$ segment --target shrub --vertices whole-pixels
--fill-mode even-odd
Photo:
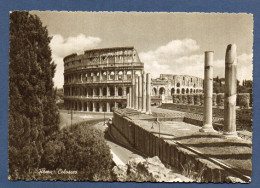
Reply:
[[[204,94],[200,94],[200,103],[202,107],[204,104]]]
[[[212,97],[212,105],[215,106],[217,105],[216,98],[217,100],[217,94],[214,93]]]
[[[200,96],[197,94],[195,94],[194,97],[194,104],[196,105],[200,105]]]
[[[221,94],[217,94],[216,101],[218,106],[224,106],[224,93],[219,93]]]
[[[109,181],[111,177],[111,172],[113,165],[112,155],[111,155],[109,146],[107,146],[102,132],[94,128],[88,127],[83,124],[79,124],[70,127],[66,127],[56,134],[47,142],[45,146],[45,150],[42,163],[42,167],[46,168],[47,166],[50,170],[61,169],[71,170],[79,172],[74,176],[74,180],[81,181],[85,180],[92,181]],[[61,180],[67,180],[66,178]]]
[[[193,106],[194,102],[194,96],[195,95],[192,94],[188,95],[188,104],[192,104]]]
[[[187,104],[188,102],[187,96],[188,95],[184,94],[182,96],[182,102],[183,104]]]
[[[248,109],[249,107],[249,100],[250,96],[249,93],[244,93],[242,94],[238,94],[237,97],[237,105],[240,106],[241,109]]]

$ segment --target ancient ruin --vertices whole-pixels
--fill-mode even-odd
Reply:
[[[115,48],[109,48],[89,50],[85,51],[85,53],[81,55],[73,54],[69,55],[64,58],[64,104],[66,109],[70,109],[89,112],[112,112],[113,107],[120,108],[125,107],[126,103],[127,95],[132,89],[132,79],[137,75],[142,75],[143,71],[144,65],[139,59],[137,51],[132,47],[119,47]]]

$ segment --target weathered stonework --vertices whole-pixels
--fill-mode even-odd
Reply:
[[[137,51],[132,47],[118,47],[116,48],[109,48],[89,50],[85,51],[85,53],[80,55],[74,54],[68,55],[63,59],[64,63],[64,104],[66,109],[71,109],[80,111],[99,112],[111,112],[113,108],[121,108],[126,105],[127,95],[132,89],[132,78],[136,75],[143,75],[144,64],[140,60]]]

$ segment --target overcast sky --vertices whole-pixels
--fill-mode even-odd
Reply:
[[[38,15],[42,21],[44,26],[47,26],[49,33],[53,38],[51,42],[52,56],[57,68],[54,80],[56,86],[59,88],[63,87],[63,57],[72,53],[82,54],[85,50],[95,48],[126,46],[134,46],[138,52],[141,61],[145,63],[145,71],[151,73],[154,78],[159,76],[160,73],[173,74],[180,74],[197,76],[203,78],[204,76],[204,51],[214,51],[214,76],[224,77],[224,64],[225,52],[227,45],[235,43],[237,45],[238,65],[238,80],[252,79],[253,35],[253,15],[247,14],[220,14],[198,13],[140,13],[132,12],[128,13],[116,12],[68,12],[32,11],[31,13]]]

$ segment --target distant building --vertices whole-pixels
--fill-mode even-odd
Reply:
[[[156,101],[159,97],[163,102],[172,102],[172,95],[175,94],[188,94],[199,93],[203,93],[203,80],[204,79],[193,76],[181,75],[165,74],[161,74],[159,78],[153,79],[152,80],[152,91],[151,96],[152,94],[152,100]]]

